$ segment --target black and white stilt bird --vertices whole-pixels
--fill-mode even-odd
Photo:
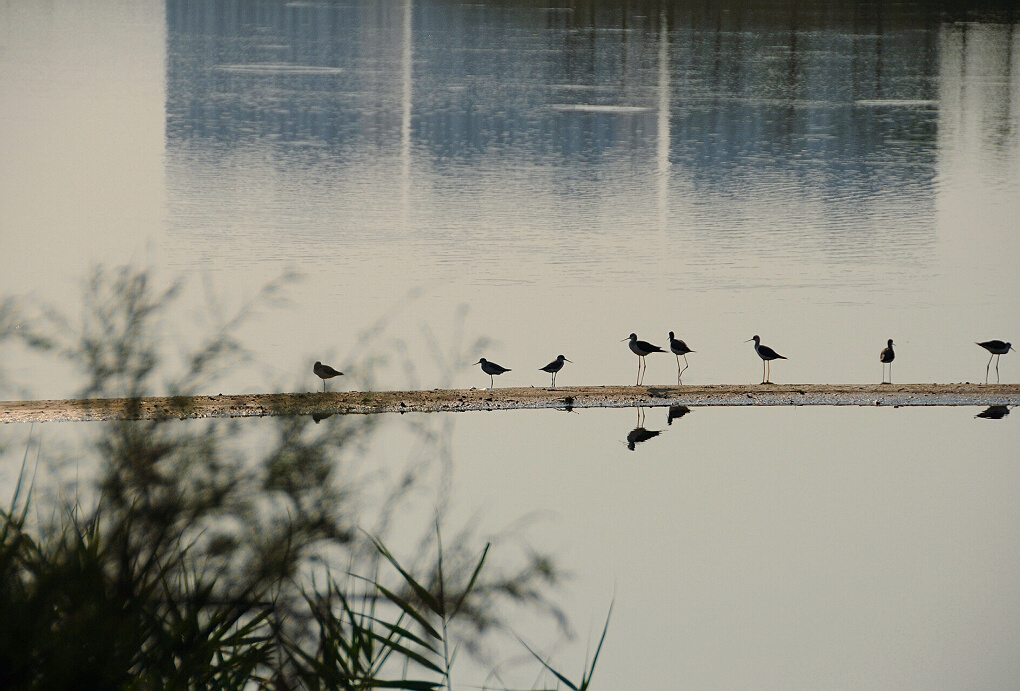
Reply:
[[[686,354],[695,352],[687,346],[683,340],[675,338],[673,331],[669,331],[670,351],[677,356],[678,370],[678,385],[682,384],[682,373],[688,368],[688,364]],[[684,366],[682,370],[680,368],[680,356],[684,356]]]
[[[893,348],[894,344],[892,339],[888,339],[887,343],[887,347],[882,350],[880,354],[880,362],[883,363],[883,384],[888,383],[891,384],[891,364],[895,358],[895,353]],[[885,364],[889,364],[889,380],[887,382],[885,376]]]
[[[977,344],[992,354],[986,366],[986,385],[988,382],[989,370],[992,357],[996,358],[997,383],[999,383],[999,362],[998,358],[1003,354],[1007,354],[1012,348],[1011,343],[998,340],[992,340],[978,343]]]
[[[629,337],[621,340],[625,341],[629,340],[629,349],[639,357],[638,365],[638,369],[636,385],[640,385],[643,379],[642,366],[643,364],[646,371],[647,366],[645,358],[648,354],[658,352],[667,352],[659,347],[644,341],[638,340],[635,333],[631,333]]]
[[[556,374],[563,368],[564,362],[573,362],[563,356],[561,353],[556,359],[540,369],[540,370],[552,374],[551,387],[555,389],[556,381]]]
[[[762,384],[770,383],[770,369],[769,365],[770,361],[778,359],[788,359],[784,356],[780,355],[774,350],[767,346],[761,345],[759,336],[754,334],[753,338],[745,342],[753,341],[756,354],[763,360],[763,377]]]

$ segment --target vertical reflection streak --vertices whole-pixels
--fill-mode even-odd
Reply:
[[[402,223],[404,230],[408,230],[409,222],[409,200],[411,157],[411,122],[412,100],[413,58],[412,27],[412,6],[413,0],[404,0],[403,25],[403,43],[401,60],[402,70],[402,107],[400,157],[401,167]]]
[[[661,234],[666,234],[669,211],[668,196],[669,179],[670,123],[669,117],[670,99],[669,52],[667,16],[665,10],[660,13],[659,65],[658,86],[657,141],[657,169],[659,225]]]

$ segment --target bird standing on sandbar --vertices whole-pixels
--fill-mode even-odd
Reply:
[[[555,389],[556,375],[562,368],[565,362],[573,362],[567,359],[561,353],[556,359],[540,369],[552,375],[551,387]]]
[[[891,364],[895,357],[895,353],[893,349],[894,344],[892,339],[888,339],[887,347],[882,350],[880,354],[880,362],[883,363],[883,384],[887,383],[891,384]],[[885,378],[885,364],[889,364],[889,381],[887,382]]]
[[[991,341],[981,342],[976,344],[989,351],[996,360],[997,383],[999,383],[999,362],[998,357],[1009,352],[1012,348],[1011,343],[998,340],[989,340]],[[992,357],[990,357],[986,369],[986,384],[988,383],[989,369]]]
[[[503,367],[493,362],[489,362],[485,358],[481,358],[479,361],[472,364],[480,364],[483,372],[490,375],[490,388],[494,388],[494,375],[500,375],[511,370],[511,369]]]
[[[682,384],[682,372],[688,368],[686,354],[695,352],[686,345],[685,341],[674,338],[674,332],[669,331],[670,350],[677,356],[678,370],[678,385]],[[684,366],[681,371],[680,367],[679,359],[681,355],[684,357]]]
[[[635,333],[631,333],[627,339],[621,339],[626,342],[629,338],[629,347],[639,358],[636,386],[641,384],[643,378],[642,373],[642,363],[646,371],[647,365],[645,359],[648,354],[658,352],[667,352],[659,347],[644,341],[638,340]]]
[[[763,377],[762,384],[770,383],[770,361],[778,359],[787,359],[785,356],[779,355],[776,351],[769,347],[760,344],[760,337],[754,334],[753,338],[745,342],[753,341],[756,354],[763,360]]]
[[[323,380],[323,392],[326,392],[326,380],[338,376],[343,376],[343,373],[328,365],[324,365],[320,362],[316,361],[313,366],[313,373]]]

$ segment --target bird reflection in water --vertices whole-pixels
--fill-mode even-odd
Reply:
[[[322,420],[326,419],[336,414],[332,412],[313,412],[312,415],[313,421],[317,424]]]
[[[681,418],[691,412],[691,410],[688,406],[680,405],[671,405],[668,410],[667,423],[668,425],[672,425],[673,420]]]
[[[627,434],[627,446],[629,450],[634,451],[637,444],[644,442],[661,434],[664,430],[649,430],[644,427],[645,414],[643,409],[639,407],[637,410],[637,426]]]
[[[1009,407],[1006,405],[992,405],[987,408],[976,415],[975,418],[992,419],[997,420],[1001,419],[1009,414]]]

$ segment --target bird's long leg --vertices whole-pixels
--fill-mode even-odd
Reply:
[[[891,371],[892,364],[890,361],[889,366],[889,381],[890,385],[892,383],[891,378],[892,380]]]
[[[763,375],[762,382],[760,383],[764,384],[765,383],[766,375],[766,362],[768,361],[763,360]]]
[[[991,355],[989,360],[986,366],[986,385],[988,382],[989,370],[991,362],[994,356],[995,355]]]
[[[326,390],[326,380],[324,379],[322,380],[323,386],[323,392],[327,391]]]
[[[997,381],[997,385],[999,382],[999,355],[996,355],[996,363]]]
[[[638,356],[638,366],[635,386],[639,385],[640,379],[641,362],[641,358],[642,357]]]
[[[688,362],[686,358],[686,354],[685,353],[684,358],[685,364],[683,370],[682,369],[678,375],[678,381],[682,382],[683,381],[679,378],[683,376],[682,375],[683,371],[687,371],[686,370],[689,366]]]
[[[552,375],[552,388],[555,388],[556,372],[553,372]]]

